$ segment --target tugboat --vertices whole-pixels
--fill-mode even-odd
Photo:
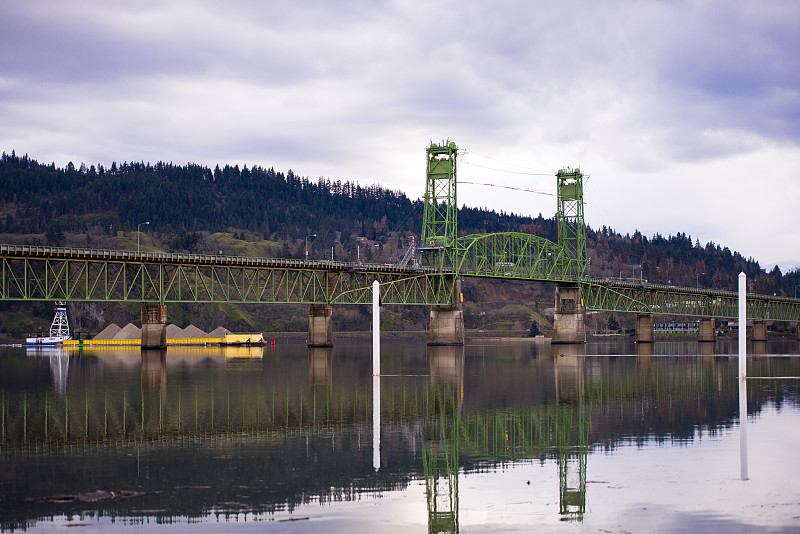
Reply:
[[[49,336],[42,336],[26,337],[26,346],[60,345],[65,341],[71,339],[67,315],[66,302],[56,302],[55,315],[50,328],[50,332]]]

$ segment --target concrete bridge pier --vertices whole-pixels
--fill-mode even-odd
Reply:
[[[752,325],[752,333],[751,340],[755,342],[767,342],[767,325],[766,321],[762,320],[753,320]]]
[[[558,344],[582,344],[586,342],[584,320],[584,313],[580,285],[576,284],[564,284],[560,283],[556,286],[555,299],[554,328],[551,343]]]
[[[332,330],[332,307],[325,305],[311,305],[309,308],[309,329],[307,347],[333,347]]]
[[[430,317],[428,345],[464,345],[464,331],[463,308],[461,289],[461,282],[458,278],[455,283],[454,294],[454,300],[455,304],[452,306],[432,307],[430,311]]]
[[[712,318],[701,318],[698,322],[698,342],[705,343],[716,342],[715,320]]]
[[[653,343],[654,339],[653,316],[649,314],[638,314],[636,320],[635,343]]]
[[[457,307],[442,307],[430,309],[430,321],[428,345],[464,345],[463,310]]]
[[[167,349],[166,334],[166,305],[160,304],[156,305],[148,304],[143,304],[141,308],[141,320],[142,324],[141,339],[141,349]]]

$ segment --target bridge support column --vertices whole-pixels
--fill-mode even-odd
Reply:
[[[311,305],[309,308],[309,324],[308,347],[333,347],[332,332],[332,307],[324,305]]]
[[[760,320],[753,320],[752,325],[752,335],[751,340],[755,342],[763,341],[767,341],[767,325],[766,321]]]
[[[568,284],[558,284],[556,288],[555,299],[554,328],[551,343],[562,344],[581,344],[586,342],[585,336],[584,315],[580,285]]]
[[[654,339],[653,316],[649,314],[641,314],[636,316],[636,324],[635,343],[653,343]]]
[[[155,305],[143,304],[141,308],[141,320],[142,324],[141,339],[141,349],[164,349],[167,347],[166,336],[166,305]]]
[[[700,318],[698,324],[698,341],[703,343],[710,342],[716,342],[715,321],[713,318]]]
[[[463,310],[456,307],[448,307],[446,308],[432,308],[430,311],[430,323],[428,345],[464,345]]]
[[[431,308],[430,313],[430,320],[428,345],[464,345],[464,332],[463,307],[461,289],[461,280],[457,279],[455,285],[454,306],[439,307]]]

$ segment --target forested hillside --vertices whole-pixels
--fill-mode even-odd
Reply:
[[[420,234],[423,204],[418,200],[412,201],[403,193],[374,185],[363,187],[358,183],[324,180],[313,181],[298,176],[290,170],[285,173],[259,167],[217,166],[214,170],[191,164],[180,166],[169,163],[114,163],[108,167],[81,164],[78,169],[71,163],[64,169],[39,164],[26,156],[19,157],[13,153],[0,159],[0,179],[4,185],[0,193],[0,234],[42,235],[55,245],[64,232],[85,234],[98,227],[109,233],[135,231],[139,222],[150,222],[146,230],[173,237],[169,245],[176,249],[191,249],[200,240],[198,235],[186,237],[187,233],[235,232],[237,236],[246,231],[263,239],[293,245],[316,233],[314,248],[319,254],[334,247],[346,255],[355,252],[357,237],[385,246],[393,238]],[[465,233],[517,230],[533,221],[529,218],[465,207],[459,214],[459,227]],[[553,234],[552,221],[540,220],[538,226]]]
[[[301,257],[308,242],[310,258],[363,259],[384,262],[397,261],[409,243],[409,236],[420,234],[423,204],[405,193],[372,185],[366,186],[350,181],[310,180],[289,170],[284,172],[269,168],[228,165],[212,169],[194,164],[127,162],[104,165],[69,164],[64,169],[13,153],[0,157],[0,242],[136,249],[137,238],[142,249]],[[605,226],[600,229],[586,228],[592,276],[644,280],[690,286],[735,290],[738,272],[747,272],[753,292],[793,295],[800,282],[800,274],[795,270],[785,275],[777,268],[766,274],[755,261],[714,242],[703,245],[684,233],[666,237],[658,235],[649,238],[637,232],[623,235]],[[462,206],[458,214],[459,234],[508,231],[530,232],[556,241],[555,217],[530,217]]]

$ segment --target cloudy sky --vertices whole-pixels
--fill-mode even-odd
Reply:
[[[454,140],[462,150],[458,179],[533,191],[460,184],[460,204],[549,217],[555,214],[555,170],[578,165],[588,175],[585,214],[591,227],[609,226],[619,232],[669,235],[681,232],[728,247],[765,264],[778,261],[784,267],[800,262],[800,8],[798,0],[616,1],[379,1],[133,0],[119,1],[5,0],[0,6],[0,148],[59,165],[139,160],[270,166],[309,177],[376,183],[419,197],[424,191],[425,148],[431,141]]]

